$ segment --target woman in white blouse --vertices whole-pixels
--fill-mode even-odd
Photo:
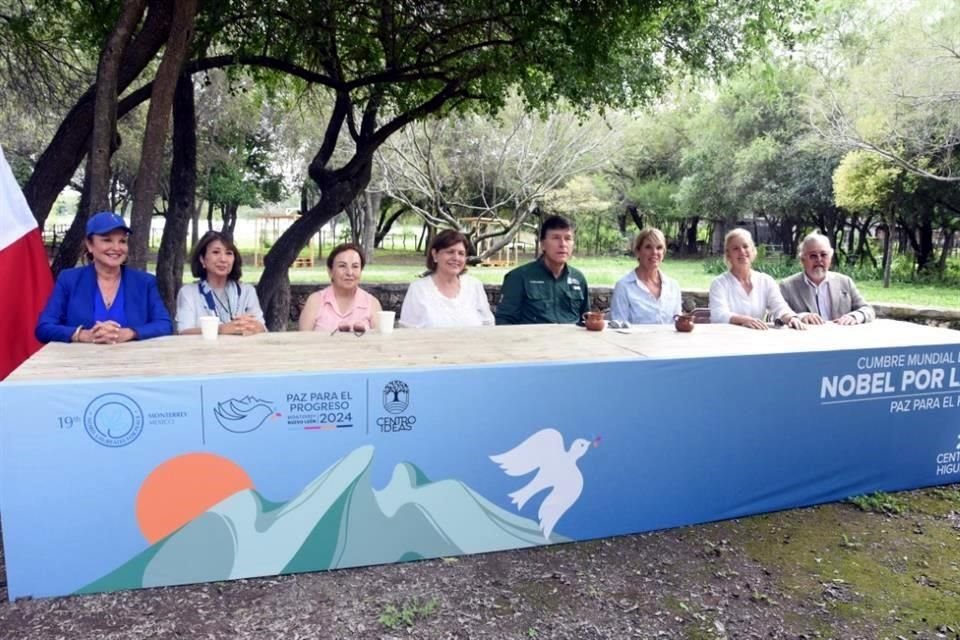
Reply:
[[[482,283],[466,273],[467,241],[462,233],[449,229],[440,232],[434,239],[428,252],[426,263],[428,274],[410,284],[403,301],[399,322],[400,326],[418,328],[443,327],[469,327],[495,324]]]
[[[677,281],[665,275],[661,270],[662,263],[666,250],[666,241],[662,232],[655,228],[644,228],[636,237],[633,244],[634,253],[638,261],[638,266],[623,277],[615,284],[611,300],[610,319],[615,321],[633,324],[673,324],[674,316],[681,313],[681,291]]]
[[[803,330],[807,328],[786,303],[777,284],[771,276],[752,270],[752,263],[757,254],[750,232],[741,228],[736,228],[727,233],[724,240],[724,254],[729,270],[711,282],[709,294],[709,305],[712,323],[730,323],[754,329],[768,329],[764,319],[767,313],[793,329]]]

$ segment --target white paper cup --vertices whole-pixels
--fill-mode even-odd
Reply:
[[[199,318],[199,322],[201,330],[201,334],[204,340],[214,341],[218,339],[219,322],[219,318],[215,316],[203,316]]]
[[[388,334],[393,332],[395,320],[395,311],[380,311],[378,314],[378,331],[382,334]]]

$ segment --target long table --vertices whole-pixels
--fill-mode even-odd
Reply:
[[[823,502],[865,493],[960,481],[960,332],[882,320],[862,326],[752,331],[728,325],[697,325],[692,334],[651,326],[593,332],[567,325],[444,330],[398,330],[388,335],[280,333],[207,342],[194,335],[109,346],[49,344],[0,385],[0,512],[10,598],[58,595],[250,577],[509,549],[653,530]]]

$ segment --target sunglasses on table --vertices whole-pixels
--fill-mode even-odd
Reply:
[[[336,328],[332,331],[330,335],[332,336],[338,333],[348,333],[352,332],[355,336],[359,337],[365,334],[367,330],[365,326],[357,324],[352,326],[348,325],[341,325]]]

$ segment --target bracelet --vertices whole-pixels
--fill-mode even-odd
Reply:
[[[79,340],[79,336],[83,328],[82,324],[75,329],[70,339],[70,342],[78,342]]]

